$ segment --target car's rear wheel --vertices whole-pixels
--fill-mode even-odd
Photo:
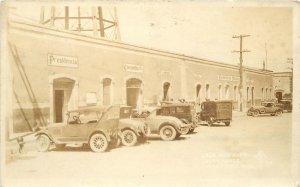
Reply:
[[[281,110],[277,110],[275,113],[276,116],[281,116],[282,115],[282,111]]]
[[[259,115],[259,111],[256,110],[252,112],[252,116],[255,117],[257,117]]]
[[[170,125],[167,125],[163,126],[160,130],[160,135],[163,140],[167,141],[171,141],[175,139],[176,137],[176,132],[175,128]]]
[[[90,137],[89,145],[92,151],[95,152],[105,152],[107,150],[108,146],[108,142],[106,138],[103,134],[97,133],[93,135],[92,135],[91,139]]]
[[[193,128],[189,129],[189,132],[187,133],[193,133],[195,129]]]
[[[126,146],[134,146],[137,142],[137,135],[131,130],[124,130],[122,133],[122,144]]]
[[[40,134],[37,138],[37,145],[38,151],[43,152],[44,152],[48,151],[51,143],[51,141],[47,135],[43,134],[41,136]]]
[[[230,125],[230,122],[225,122],[225,125],[228,126]]]

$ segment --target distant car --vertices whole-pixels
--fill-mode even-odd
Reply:
[[[280,107],[283,111],[292,112],[292,100],[280,100],[279,102],[274,105]]]
[[[195,112],[194,107],[192,104],[184,103],[173,103],[171,104],[166,104],[161,106],[159,110],[158,108],[157,114],[159,115],[166,116],[172,116],[177,118],[181,120],[183,123],[190,124],[190,128],[183,132],[181,133],[184,134],[192,133],[197,126],[197,124],[195,120]]]
[[[250,110],[247,111],[247,115],[255,117],[260,115],[263,114],[268,114],[272,116],[279,116],[281,115],[283,111],[280,107],[277,106],[276,107],[274,102],[262,102],[261,106],[254,106],[248,109]]]
[[[107,150],[109,146],[116,146],[120,143],[120,138],[130,137],[126,144],[131,144],[135,143],[136,137],[135,135],[139,135],[143,127],[139,127],[138,123],[134,121],[129,121],[125,119],[120,119],[120,111],[122,111],[122,107],[118,106],[100,107],[96,107],[83,107],[76,110],[68,111],[67,114],[68,118],[65,124],[54,125],[50,125],[41,131],[37,135],[37,146],[39,151],[47,151],[50,147],[51,144],[55,144],[56,146],[61,148],[68,144],[88,144],[92,151],[97,152],[103,152]],[[123,132],[136,132],[137,129],[140,129],[138,133],[125,136]]]
[[[232,119],[232,102],[230,101],[206,101],[201,103],[201,111],[198,115],[198,119],[202,121],[206,121],[208,125],[209,126],[210,126],[215,123],[219,123],[221,122],[225,124],[227,126],[229,126]]]
[[[179,137],[182,133],[190,128],[190,125],[188,124],[183,123],[182,121],[175,117],[171,116],[166,116],[158,115],[157,112],[157,108],[150,108],[152,109],[145,110],[139,114],[135,113],[133,113],[132,118],[140,121],[144,121],[148,126],[150,130],[149,133],[154,134],[159,134],[162,139],[163,140],[167,141],[171,141]]]

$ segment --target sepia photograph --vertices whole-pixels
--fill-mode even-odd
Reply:
[[[0,56],[1,136],[1,170],[0,187],[7,187],[139,187],[300,187],[300,109],[299,86],[300,66],[300,1],[198,1],[194,0],[170,1],[157,0],[129,1],[116,0],[110,1],[22,1],[5,0],[0,2],[0,19],[1,49]]]

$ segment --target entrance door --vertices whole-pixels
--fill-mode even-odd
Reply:
[[[278,102],[282,100],[282,92],[276,92],[276,97]]]
[[[55,93],[54,100],[55,98],[54,102],[55,116],[55,123],[62,123],[63,121],[63,115],[64,99],[64,90],[55,90],[54,95]]]
[[[128,80],[127,79],[126,85],[127,89],[126,93],[127,97],[127,105],[132,106],[135,108],[140,107],[142,106],[138,106],[142,104],[141,98],[142,100],[142,92],[141,87],[142,81],[138,79],[133,78]]]

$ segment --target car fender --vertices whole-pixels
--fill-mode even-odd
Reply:
[[[180,119],[183,123],[187,124],[191,123],[189,121],[183,118]]]
[[[55,139],[44,130],[40,131],[35,134],[35,137],[38,137],[40,135],[46,135],[52,142],[56,143]]]

